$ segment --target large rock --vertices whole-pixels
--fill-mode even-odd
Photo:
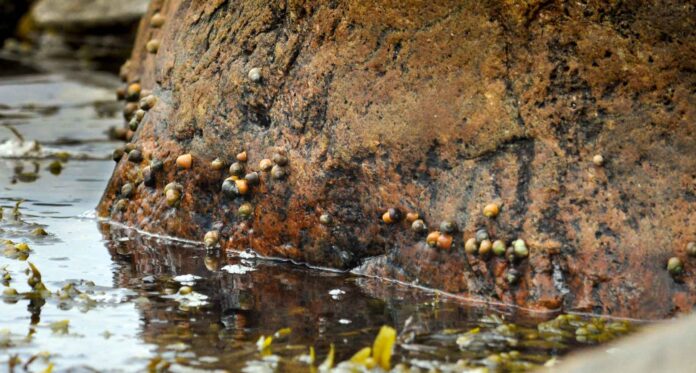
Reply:
[[[662,324],[652,325],[639,333],[621,340],[609,346],[604,346],[573,355],[561,364],[553,368],[554,373],[626,372],[639,373],[667,372],[676,373],[686,373],[693,372],[696,365],[696,357],[693,352],[694,340],[696,333],[696,315]]]
[[[150,0],[40,0],[32,10],[32,15],[38,26],[62,29],[79,29],[101,27],[127,26],[138,20],[146,11]]]
[[[145,157],[138,163],[120,159],[99,207],[100,214],[147,231],[201,241],[206,231],[219,230],[223,249],[254,249],[260,254],[420,283],[452,293],[547,310],[570,310],[656,318],[691,309],[696,300],[696,259],[687,258],[685,246],[696,237],[696,11],[689,1],[593,3],[436,1],[421,4],[385,1],[284,2],[153,1],[142,23],[125,77],[154,92],[159,101],[140,124],[133,139]],[[279,181],[262,172],[261,184],[242,198],[225,198],[220,188],[228,172],[211,170],[209,163],[218,156],[229,164],[242,149],[248,153],[248,170],[258,170],[259,161],[280,152],[289,158],[288,177]],[[389,207],[418,212],[433,230],[445,219],[459,225],[451,250],[432,248],[403,221],[385,225],[380,218]],[[514,264],[502,258],[483,258],[463,253],[463,243],[482,227],[495,239],[526,239],[530,257]],[[122,211],[121,185],[142,180],[141,173],[152,157],[165,161],[153,188],[140,183]],[[174,180],[183,186],[183,196],[177,208],[167,206],[162,188]],[[684,262],[684,274],[674,279],[666,269],[667,260],[675,255]],[[490,201],[503,203],[497,219],[485,218],[480,211]],[[192,169],[178,169],[174,159],[185,152],[193,155]],[[245,200],[253,205],[254,216],[246,220],[236,213]],[[157,11],[167,18],[163,28],[150,28],[149,18]],[[147,53],[146,43],[157,38],[161,46],[156,54]],[[255,83],[247,76],[252,68],[261,68],[261,80]],[[322,213],[332,216],[332,225],[319,224]],[[596,154],[604,155],[603,167],[591,162]]]

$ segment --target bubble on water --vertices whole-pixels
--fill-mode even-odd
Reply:
[[[202,277],[191,274],[186,274],[182,275],[174,276],[173,280],[180,283],[180,284],[190,286],[194,285],[196,281],[201,279]]]
[[[335,300],[338,300],[341,296],[345,294],[345,291],[344,291],[340,289],[333,289],[329,291],[329,295],[331,295],[331,298]]]
[[[229,273],[236,274],[244,274],[257,270],[254,268],[236,264],[232,265],[229,265],[222,267],[222,271],[223,270]]]

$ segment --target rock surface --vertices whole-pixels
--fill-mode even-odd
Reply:
[[[128,25],[140,19],[147,9],[150,0],[40,0],[32,10],[32,15],[39,27],[48,27],[62,29],[78,29],[122,25]]]
[[[240,250],[251,248],[261,254],[417,283],[457,294],[545,310],[567,310],[659,319],[691,308],[696,301],[696,259],[686,257],[686,243],[696,240],[696,7],[687,1],[597,3],[436,1],[423,5],[402,2],[294,1],[284,2],[154,0],[142,22],[130,61],[124,67],[124,77],[157,95],[157,104],[145,115],[132,140],[144,157],[121,158],[98,209],[101,215],[147,231],[201,241],[206,232],[218,229],[222,248]],[[241,150],[247,153],[246,171],[259,171],[259,161],[282,153],[289,161],[282,180],[260,171],[261,183],[244,196],[229,198],[220,193],[229,166]],[[458,225],[450,250],[432,248],[402,220],[386,225],[380,217],[390,208],[419,213],[432,231],[447,219]],[[517,261],[465,254],[464,242],[484,227],[493,240],[525,239],[530,257]],[[173,208],[166,203],[162,188],[174,180],[181,185],[181,198]],[[666,271],[667,260],[675,255],[684,262],[684,273],[674,278]],[[147,183],[142,183],[144,167],[154,158],[164,161],[164,169],[147,175]],[[500,214],[493,219],[482,216],[483,206],[494,201],[502,204]],[[175,159],[186,152],[194,155],[191,169],[178,169]],[[150,17],[157,11],[166,18],[162,28],[150,27]],[[120,192],[125,182],[136,182],[134,197],[126,198]],[[254,214],[245,219],[236,212],[242,203],[251,203]],[[223,170],[213,170],[209,163],[217,157],[226,162]],[[260,80],[251,80],[249,71],[260,68]],[[320,224],[320,216],[329,214],[330,225]],[[594,155],[603,155],[603,165],[593,163]]]
[[[694,334],[696,336],[696,317],[689,317],[659,325],[653,325],[635,335],[628,337],[608,346],[603,346],[580,354],[572,355],[560,365],[553,368],[553,372],[564,373],[621,372],[647,373],[658,372],[667,372],[682,373],[693,372],[696,361],[696,357],[693,353]]]

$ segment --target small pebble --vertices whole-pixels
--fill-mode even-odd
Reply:
[[[281,179],[285,177],[286,173],[284,167],[282,167],[278,165],[274,165],[271,170],[271,174],[272,178],[277,179]]]
[[[484,229],[480,229],[476,232],[475,236],[477,243],[479,243],[490,238],[486,230]]]
[[[192,155],[189,153],[181,155],[177,157],[176,162],[177,166],[182,169],[190,169],[192,166]]]
[[[320,223],[324,225],[329,225],[332,223],[332,219],[330,215],[327,213],[325,213],[321,215],[319,219]]]
[[[157,53],[160,46],[160,43],[158,39],[151,39],[153,40],[149,40],[146,45],[146,49],[149,53],[154,54],[156,54]]]
[[[182,286],[179,290],[179,294],[182,295],[188,295],[192,293],[192,288],[188,286]]]
[[[216,230],[215,230],[207,232],[204,236],[204,240],[205,246],[209,248],[213,247],[218,244],[219,238],[219,232]]]
[[[420,234],[426,231],[427,231],[427,227],[423,220],[419,219],[416,220],[411,223],[411,229],[415,232]]]
[[[254,186],[259,184],[260,182],[260,178],[258,173],[256,172],[252,172],[247,174],[246,174],[244,178],[247,182],[249,185]]]
[[[449,250],[451,247],[453,241],[453,237],[451,235],[447,234],[440,234],[437,240],[437,247],[440,249],[445,250]]]
[[[419,219],[420,218],[418,213],[412,212],[410,212],[406,214],[406,221],[410,223],[412,223]]]
[[[165,17],[160,14],[160,13],[156,13],[151,17],[150,22],[151,27],[156,28],[158,28],[164,25],[165,21]]]
[[[123,185],[121,189],[121,196],[125,198],[130,198],[133,194],[134,188],[132,184],[131,183],[127,183]]]
[[[126,143],[124,147],[126,153],[129,153],[137,148],[135,144],[128,142],[130,143]]]
[[[602,166],[604,163],[604,159],[602,155],[598,154],[594,156],[592,160],[595,165],[598,166]]]
[[[236,159],[240,162],[247,162],[248,159],[246,151],[243,151],[236,155]]]
[[[273,164],[271,160],[269,159],[262,159],[259,164],[259,169],[262,171],[267,172],[271,170],[273,166]]]
[[[143,159],[143,157],[141,151],[137,149],[135,149],[128,153],[128,160],[131,162],[136,163],[140,163]]]
[[[679,258],[675,257],[671,257],[668,261],[667,265],[667,269],[672,276],[677,276],[682,274],[683,270],[683,264],[681,260]]]
[[[216,158],[216,159],[212,161],[210,165],[213,170],[221,170],[224,166],[224,162],[218,158]]]
[[[497,256],[502,257],[505,255],[506,251],[506,245],[504,241],[500,240],[495,240],[492,245],[492,249],[493,253]]]
[[[489,218],[495,218],[499,213],[499,208],[498,204],[494,203],[489,203],[491,204],[486,205],[483,210],[483,215]]]
[[[248,73],[248,77],[251,81],[256,82],[260,81],[261,79],[261,69],[257,67],[256,68],[252,68]]]
[[[478,253],[478,244],[475,238],[471,238],[466,241],[464,248],[466,253],[474,255]]]
[[[492,249],[492,244],[490,240],[486,239],[481,242],[478,250],[480,255],[484,255],[484,256],[490,253]]]
[[[253,212],[253,208],[251,204],[249,203],[245,203],[241,205],[238,210],[239,215],[243,217],[247,217],[250,216]]]
[[[429,233],[426,239],[426,243],[430,246],[433,247],[437,246],[438,241],[440,236],[441,235],[439,231],[434,231]]]
[[[141,109],[139,109],[135,112],[134,116],[138,121],[142,121],[143,118],[146,113],[146,111]]]
[[[244,172],[244,168],[242,164],[238,162],[234,162],[234,163],[230,165],[229,170],[230,175],[239,176],[241,176]]]

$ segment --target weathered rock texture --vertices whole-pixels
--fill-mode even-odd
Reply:
[[[253,249],[262,254],[411,281],[455,293],[537,308],[595,312],[655,318],[690,310],[696,299],[696,259],[687,258],[684,246],[696,236],[696,8],[688,1],[635,2],[471,1],[406,2],[402,1],[177,1],[153,1],[141,25],[126,77],[153,91],[159,100],[140,125],[133,139],[146,157],[139,165],[122,158],[100,204],[101,214],[148,231],[201,240],[206,231],[219,228],[224,249]],[[225,199],[219,190],[227,171],[212,171],[208,163],[218,156],[229,164],[242,149],[249,153],[248,169],[258,170],[259,161],[280,152],[289,156],[289,177],[277,181],[262,172],[261,185],[244,198]],[[419,212],[433,230],[445,219],[454,220],[460,228],[449,251],[431,248],[403,222],[386,225],[379,218],[390,207]],[[532,254],[516,265],[501,258],[484,258],[463,254],[463,241],[485,227],[494,239],[525,238]],[[124,212],[113,209],[124,183],[134,180],[150,158],[162,159],[165,165],[153,188],[139,183]],[[162,195],[162,187],[173,180],[183,184],[184,195],[179,208],[168,208]],[[675,281],[666,270],[666,261],[674,255],[683,259],[685,274]],[[496,199],[504,204],[496,220],[483,217],[482,206]],[[190,152],[194,158],[192,170],[177,170],[175,157]],[[250,220],[237,217],[237,209],[245,199],[255,206]],[[149,17],[158,10],[168,19],[161,29],[149,28]],[[148,54],[144,46],[150,38],[162,41],[157,54]],[[246,75],[254,66],[262,69],[262,81],[253,83]],[[521,276],[512,286],[505,279],[512,266]],[[601,168],[592,164],[594,154],[602,154],[607,162]],[[318,223],[323,212],[334,217],[331,227]]]
[[[39,26],[60,29],[79,29],[99,27],[128,26],[139,19],[143,15],[147,8],[150,0],[39,0],[32,11],[32,15]]]

